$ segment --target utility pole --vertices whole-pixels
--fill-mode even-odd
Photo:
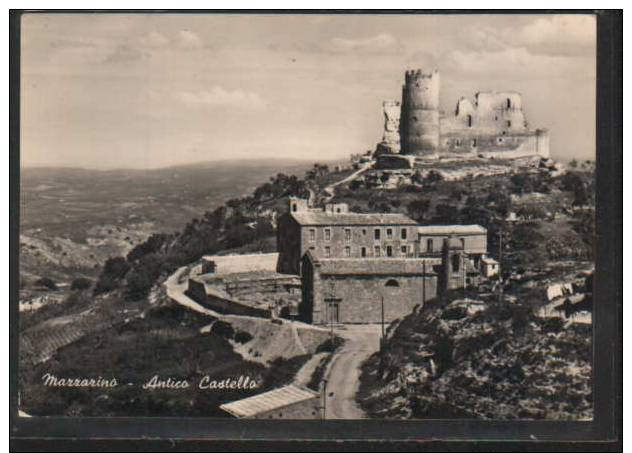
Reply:
[[[322,407],[323,411],[322,415],[322,419],[326,419],[326,410],[327,390],[327,383],[328,383],[327,379],[323,379],[323,400]]]
[[[385,335],[385,329],[384,310],[384,297],[382,293],[381,296],[381,337],[382,343],[383,343]]]
[[[499,302],[502,303],[503,299],[503,289],[502,266],[502,261],[503,239],[503,234],[502,223],[499,232],[499,249],[498,254],[499,260],[498,260],[499,294]]]
[[[426,263],[425,258],[422,262],[423,283],[422,284],[422,308],[425,306],[426,302],[426,283],[427,279],[426,272]]]

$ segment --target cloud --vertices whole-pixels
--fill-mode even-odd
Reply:
[[[81,39],[65,39],[56,39],[50,42],[50,46],[53,48],[60,49],[68,48],[73,49],[92,48],[96,48],[96,43],[87,40]]]
[[[531,52],[552,55],[584,55],[596,46],[596,21],[593,15],[557,15],[538,19],[519,30],[515,37],[516,42],[527,47]]]
[[[178,45],[183,49],[199,49],[203,47],[203,43],[199,36],[195,33],[191,31],[187,30],[183,30],[178,33]]]
[[[111,52],[105,56],[104,61],[106,63],[121,63],[134,61],[139,60],[147,56],[147,54],[141,50],[135,47],[133,47],[127,44],[121,44],[116,46],[115,46]]]
[[[585,72],[587,57],[582,58],[564,57],[544,54],[534,55],[527,48],[522,47],[518,48],[507,48],[491,52],[485,51],[477,51],[459,50],[448,53],[445,58],[445,63],[441,66],[451,71],[480,76],[513,77],[520,74],[522,78],[571,77],[580,77],[593,76],[594,74]]]
[[[238,90],[231,91],[219,86],[215,86],[209,91],[196,91],[198,92],[184,91],[180,92],[175,96],[184,104],[195,106],[200,106],[232,108],[255,111],[264,110],[266,105],[262,98],[256,93],[237,89]]]
[[[376,53],[395,52],[401,50],[401,46],[398,40],[389,33],[381,33],[371,37],[355,39],[341,38],[334,38],[325,44],[324,49],[336,53],[347,53],[351,52],[362,53]]]
[[[153,31],[143,36],[139,37],[136,41],[139,46],[145,48],[154,50],[163,49],[170,49],[193,50],[202,48],[204,45],[200,37],[195,33],[189,30],[181,30],[175,34],[175,36],[169,36],[157,31]]]
[[[483,27],[472,25],[466,28],[467,41],[464,43],[466,48],[481,51],[497,51],[509,48],[524,48],[534,55],[575,56],[583,56],[593,54],[596,44],[596,24],[594,16],[588,15],[554,15],[538,18],[517,28],[511,27]]]
[[[156,49],[165,47],[169,45],[171,41],[168,37],[161,33],[157,31],[152,31],[146,35],[142,36],[138,39],[139,44],[144,47]]]

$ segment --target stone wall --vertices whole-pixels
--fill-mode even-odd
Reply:
[[[188,288],[185,294],[202,305],[222,314],[228,314],[244,316],[251,316],[265,318],[270,318],[272,313],[268,310],[264,310],[244,305],[228,298],[218,292],[214,291],[202,282],[192,277],[188,282]]]
[[[313,324],[328,324],[327,308],[324,299],[332,296],[340,300],[339,305],[339,323],[381,323],[382,296],[384,300],[384,320],[389,323],[411,313],[416,305],[423,305],[424,283],[425,287],[426,301],[435,298],[437,293],[437,276],[388,275],[380,276],[363,276],[359,275],[339,276],[331,276],[323,275],[315,287],[313,307]]]

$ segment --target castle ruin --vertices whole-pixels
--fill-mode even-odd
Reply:
[[[428,72],[418,69],[406,71],[401,101],[385,101],[382,106],[385,118],[384,135],[375,152],[376,157],[397,155],[417,159],[472,156],[488,158],[518,158],[536,156],[549,158],[549,138],[547,129],[530,129],[522,108],[521,93],[510,91],[476,93],[473,100],[463,97],[459,99],[453,113],[444,116],[440,109],[440,75],[438,69]]]

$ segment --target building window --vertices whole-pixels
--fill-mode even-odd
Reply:
[[[331,229],[327,228],[324,231],[324,238],[326,241],[330,241],[331,239]]]
[[[331,248],[327,246],[327,247],[324,248],[324,253],[327,258],[331,257]]]
[[[464,250],[465,248],[465,240],[464,238],[460,238],[461,246]]]
[[[374,255],[375,257],[379,257],[380,255],[380,248],[379,246],[375,246],[374,249]]]
[[[386,231],[387,239],[392,239],[393,237],[393,229],[388,227]]]
[[[398,282],[396,280],[392,279],[389,279],[385,284],[386,287],[398,287],[400,286]]]
[[[497,143],[499,144],[503,143],[503,139],[502,137],[498,137],[497,139]]]
[[[346,246],[344,251],[345,255],[345,257],[350,257],[351,255],[351,248],[348,246]]]
[[[310,229],[309,232],[309,240],[313,242],[314,240],[315,242],[316,234],[316,230],[314,229]]]
[[[381,230],[379,229],[375,229],[374,232],[374,239],[376,240],[380,240],[381,236]]]
[[[402,228],[401,231],[401,238],[402,240],[406,240],[407,238],[407,230],[406,228]]]
[[[473,148],[477,147],[477,141],[476,139],[472,139],[471,145]]]
[[[315,250],[315,247],[314,246],[310,246],[309,249],[310,250]]]
[[[390,245],[386,247],[386,253],[388,257],[392,257],[393,256],[393,252],[392,245],[391,247]]]
[[[455,142],[455,147],[459,147],[461,145],[461,141],[460,139],[456,139]]]
[[[428,239],[427,242],[427,247],[426,247],[428,252],[433,252],[433,241],[432,239]]]
[[[472,128],[472,115],[467,115],[467,123],[468,127]]]
[[[292,206],[292,210],[295,212],[297,212],[297,204],[293,204]]]
[[[507,127],[509,127],[510,129],[511,125],[511,121],[508,120],[506,123]]]
[[[366,247],[362,247],[361,250],[361,255],[362,257],[366,257],[366,251],[367,253]]]
[[[506,104],[507,109],[510,109],[511,107],[511,100],[512,99],[508,98],[507,97]]]
[[[340,213],[341,211],[341,209],[340,208],[336,208],[336,213]]]
[[[452,272],[459,272],[460,264],[460,259],[459,255],[456,254],[452,256]]]
[[[408,254],[407,253],[407,248],[404,244],[404,246],[401,246],[401,253],[404,255]]]
[[[367,231],[366,229],[362,229],[362,235],[365,236],[366,236],[367,232]]]
[[[346,230],[345,228],[345,240],[347,241],[351,241],[351,229],[347,228]]]

